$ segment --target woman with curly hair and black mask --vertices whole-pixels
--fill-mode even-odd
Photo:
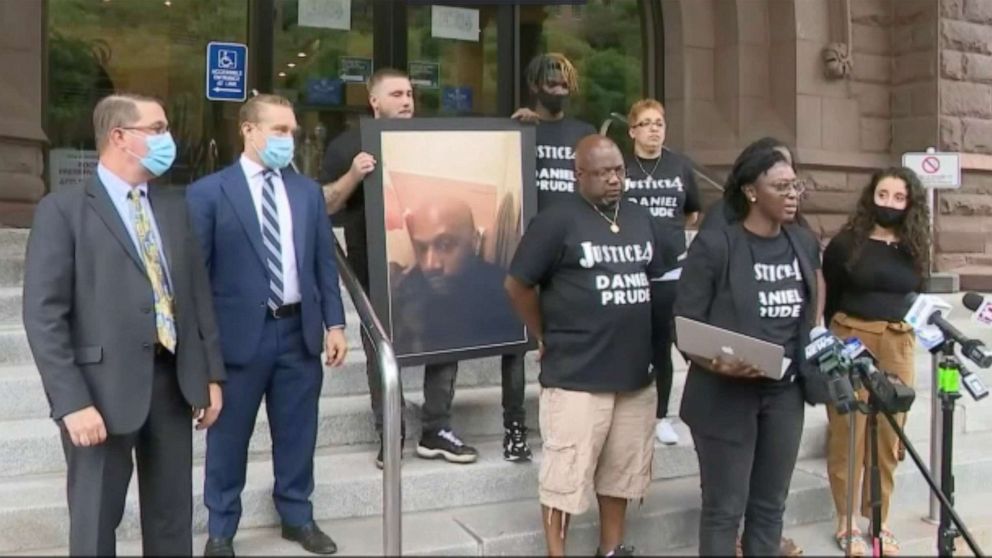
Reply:
[[[902,320],[909,308],[905,295],[920,290],[929,267],[930,233],[926,193],[915,173],[905,168],[890,168],[876,173],[862,193],[855,212],[842,230],[831,240],[824,253],[823,269],[827,292],[825,317],[835,335],[842,338],[857,337],[877,358],[879,368],[898,377],[907,385],[913,385],[915,340],[911,327]],[[857,526],[848,533],[846,519],[848,486],[861,484],[861,516],[870,519],[869,475],[870,453],[867,449],[866,416],[857,414],[855,426],[855,478],[848,479],[849,438],[850,428],[849,419],[828,406],[828,473],[837,515],[836,542],[844,550],[850,540],[852,555],[866,555],[869,548]],[[886,524],[894,481],[894,472],[899,459],[899,439],[888,423],[879,422],[879,467],[881,474],[882,537],[884,554],[898,554],[898,543]],[[868,395],[862,390],[858,397],[865,401]]]

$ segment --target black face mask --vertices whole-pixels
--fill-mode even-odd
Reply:
[[[543,91],[538,92],[537,98],[540,103],[553,115],[561,113],[564,109],[568,99],[568,95],[562,95],[550,93]]]
[[[874,217],[877,224],[885,228],[892,228],[901,225],[905,217],[906,209],[897,209],[885,206],[881,206],[876,203],[874,206]]]

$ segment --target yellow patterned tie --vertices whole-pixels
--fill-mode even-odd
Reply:
[[[141,203],[141,197],[145,194],[134,188],[128,195],[132,208],[132,218],[140,248],[140,255],[144,264],[154,292],[157,336],[159,343],[171,352],[175,353],[176,341],[176,330],[173,309],[173,298],[166,280],[162,264],[160,251],[151,232],[150,222]]]

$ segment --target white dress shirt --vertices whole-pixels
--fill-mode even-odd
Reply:
[[[301,301],[298,270],[293,237],[293,223],[291,210],[285,186],[279,171],[275,169],[272,181],[274,187],[276,204],[278,213],[281,251],[281,264],[283,280],[283,304],[293,304]],[[259,225],[261,231],[263,217],[262,212],[262,193],[264,182],[263,174],[267,169],[261,165],[242,155],[240,159],[240,163],[248,183],[250,193],[255,207]]]

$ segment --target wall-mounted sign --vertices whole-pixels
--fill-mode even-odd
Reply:
[[[459,87],[445,86],[442,91],[442,111],[447,112],[458,113],[471,112],[473,103],[473,96],[471,87],[465,86]]]
[[[373,62],[371,58],[353,57],[343,57],[339,57],[339,77],[343,82],[350,83],[365,83],[371,76],[373,72]]]
[[[312,27],[343,30],[351,30],[351,0],[299,0],[298,7],[298,25],[302,27]]]
[[[341,105],[343,98],[343,83],[341,79],[333,78],[309,78],[306,83],[306,99],[308,104],[317,105]]]
[[[235,43],[211,42],[207,44],[206,59],[206,98],[210,100],[243,102],[246,98],[247,54],[247,45]]]
[[[431,15],[431,30],[433,38],[443,38],[478,42],[480,33],[479,14],[479,9],[461,8],[433,5]]]
[[[408,63],[408,73],[412,85],[424,89],[437,89],[439,86],[439,64],[432,62],[413,61]]]
[[[83,187],[96,173],[96,168],[98,164],[98,152],[94,150],[82,150],[71,148],[55,148],[50,150],[48,169],[50,187],[52,192],[56,192]]]
[[[939,189],[955,189],[961,186],[960,153],[916,152],[903,153],[902,164],[916,173],[924,187]]]

